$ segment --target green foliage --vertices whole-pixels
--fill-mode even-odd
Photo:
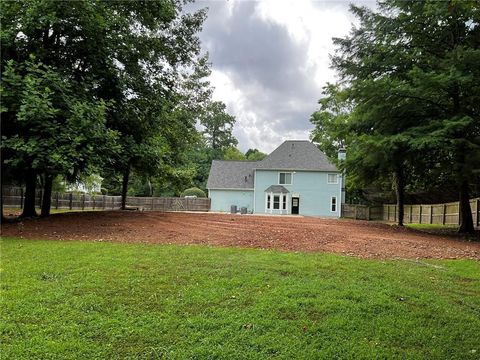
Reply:
[[[311,117],[316,129],[312,136],[332,157],[335,145],[344,139],[348,147],[346,167],[350,180],[360,185],[368,185],[374,178],[384,182],[389,178],[394,179],[398,199],[402,196],[401,187],[425,185],[425,179],[437,185],[440,178],[445,184],[452,178],[461,189],[461,203],[468,206],[468,183],[474,181],[480,165],[480,75],[479,10],[477,2],[417,1],[386,0],[380,2],[377,10],[354,6],[350,8],[360,22],[345,39],[333,39],[338,48],[331,63],[341,77],[339,85],[326,89],[320,110]],[[343,128],[352,134],[344,136]],[[464,208],[463,214],[469,214],[468,209]]]
[[[54,358],[209,358],[282,359],[303,358],[410,359],[478,359],[478,338],[480,298],[480,265],[476,260],[434,261],[388,260],[368,260],[336,255],[193,246],[174,246],[76,241],[69,242],[14,239],[2,239],[1,349],[2,357],[9,359]]]
[[[102,165],[105,177],[115,178],[128,172],[131,168],[143,177],[148,177],[172,171],[171,177],[179,176],[173,170],[185,164],[184,154],[198,138],[195,124],[203,104],[208,100],[211,92],[205,77],[210,72],[207,56],[200,56],[199,32],[206,15],[205,9],[192,12],[183,11],[184,2],[180,0],[153,0],[145,2],[101,1],[88,0],[71,3],[58,1],[38,0],[27,2],[4,2],[0,13],[2,28],[0,32],[2,43],[1,61],[2,73],[6,75],[2,98],[2,133],[8,141],[2,151],[2,159],[9,159],[8,166],[21,166],[35,169],[40,173],[52,171],[62,173],[73,181],[82,172],[91,173],[90,165]],[[115,146],[102,139],[91,137],[91,133],[100,131],[100,125],[93,124],[93,119],[101,119],[112,134],[116,135]],[[38,139],[53,151],[48,160],[40,159]],[[25,123],[36,121],[38,133],[17,126],[12,119]],[[55,121],[60,125],[73,123],[74,127],[66,127],[58,134],[52,132],[52,127],[42,128]],[[63,143],[61,151],[55,151],[61,133],[72,142],[70,151]],[[39,66],[35,70],[28,63],[31,54],[35,54]],[[94,143],[92,155],[86,137]],[[16,60],[17,70],[9,64],[12,59]],[[16,137],[30,139],[23,144]],[[37,151],[34,159],[28,157]]]
[[[348,128],[349,118],[353,108],[353,103],[348,97],[348,93],[344,90],[340,89],[339,85],[331,84],[327,84],[323,90],[323,96],[319,101],[320,108],[312,114],[310,121],[315,127],[310,136],[311,140],[316,143],[320,150],[326,154],[333,163],[338,163],[338,150],[346,147],[349,134]]]
[[[232,133],[233,127],[235,122],[235,118],[226,112],[226,106],[223,102],[215,101],[208,104],[200,118],[200,123],[204,128],[203,132],[207,145],[213,150],[215,158],[228,149],[237,145],[238,141],[234,137]]]
[[[38,61],[33,56],[21,65],[9,60],[3,75],[1,87],[5,126],[6,131],[2,135],[2,151],[5,155],[4,162],[10,166],[21,170],[34,169],[36,173],[65,174],[72,176],[80,169],[88,172],[100,163],[104,155],[113,153],[118,149],[115,144],[118,134],[106,127],[106,118],[107,104],[103,101],[90,101],[81,94],[75,93],[67,81],[57,70]]]
[[[264,159],[267,155],[267,154],[261,152],[257,149],[248,149],[246,153],[245,154],[246,159],[250,161],[259,161]]]
[[[231,146],[232,147],[229,147],[224,150],[223,157],[224,160],[246,160],[246,156],[239,150],[235,147]]]
[[[188,196],[195,196],[199,198],[205,198],[206,196],[205,192],[202,190],[196,187],[191,187],[193,188],[189,188],[183,191],[182,194],[183,197]]]

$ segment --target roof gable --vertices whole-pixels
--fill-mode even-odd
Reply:
[[[330,162],[326,155],[317,148],[311,141],[289,140],[283,143],[268,156],[257,164],[256,169],[293,170],[326,171],[338,171],[335,165]]]

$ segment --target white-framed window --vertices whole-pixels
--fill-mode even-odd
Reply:
[[[327,183],[330,184],[338,184],[338,174],[328,174],[327,177]]]
[[[277,210],[280,209],[280,195],[274,195],[273,198],[273,209]]]
[[[266,210],[287,210],[287,194],[277,193],[268,193],[266,196]]]
[[[292,173],[290,172],[280,172],[279,175],[279,185],[291,185],[292,183]]]
[[[336,212],[337,210],[337,198],[334,196],[335,197],[331,197],[331,212]]]

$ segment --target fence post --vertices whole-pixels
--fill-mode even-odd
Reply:
[[[461,212],[460,207],[460,202],[458,202],[458,210],[457,214],[458,220],[458,225],[462,224],[461,223],[461,221],[460,210]]]
[[[152,197],[151,204],[151,210],[154,211],[154,197]]]
[[[443,213],[442,224],[445,225],[446,223],[446,210],[447,206],[445,203],[443,206]]]
[[[430,222],[428,223],[433,224],[433,205],[431,205],[430,208]]]
[[[58,211],[59,205],[59,193],[57,190],[56,195],[56,208]]]
[[[411,204],[410,208],[409,221],[409,223],[412,223],[413,219],[413,207]]]
[[[397,205],[394,205],[394,222],[398,221],[397,220],[397,215],[398,217],[397,212]]]
[[[42,207],[43,195],[43,189],[40,189],[39,205],[40,209]]]
[[[477,227],[480,226],[480,199],[477,199],[476,204],[476,223]]]
[[[82,199],[82,212],[84,210],[85,206],[85,196],[87,195],[83,194]]]
[[[422,205],[419,205],[419,222],[421,225],[422,221]]]
[[[21,187],[21,195],[20,208],[23,209],[24,197],[23,187],[22,189]]]
[[[70,191],[69,196],[69,209],[72,210],[73,202],[73,195]]]
[[[95,198],[97,196],[93,195],[92,197],[93,205],[93,210],[95,210],[95,207],[96,203]]]
[[[103,210],[105,210],[106,204],[106,195],[103,195],[103,205],[102,206]]]

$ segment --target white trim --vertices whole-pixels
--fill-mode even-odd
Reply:
[[[338,211],[338,200],[337,196],[331,196],[330,207],[330,212],[335,213]],[[332,206],[334,205],[333,203],[333,199],[335,199],[335,210],[332,210]]]
[[[252,190],[254,191],[253,198],[253,213],[255,213],[256,205],[256,190],[255,192],[256,186],[256,170],[252,170],[254,171],[254,188]]]
[[[207,188],[207,190],[220,190],[237,191],[254,191],[254,188],[247,188],[243,189],[239,188]]]
[[[278,185],[292,185],[293,183],[293,173],[288,171],[279,171],[278,174]],[[290,183],[283,183],[285,184],[280,183],[280,174],[290,174]]]
[[[339,197],[340,207],[338,209],[338,217],[340,218],[342,215],[342,203],[343,205],[342,198],[342,193],[343,181],[343,177],[344,176],[340,175],[340,179],[339,190],[340,188]],[[338,204],[338,199],[337,202]]]
[[[332,173],[341,173],[341,171],[339,170],[322,170],[310,169],[290,168],[283,169],[277,168],[255,168],[252,170],[266,171],[270,171],[289,172],[295,172],[299,171],[306,172],[313,172]]]
[[[327,184],[338,184],[339,182],[339,174],[335,173],[328,173],[327,176]],[[336,181],[334,182],[330,182],[329,179],[330,175],[336,175]]]

